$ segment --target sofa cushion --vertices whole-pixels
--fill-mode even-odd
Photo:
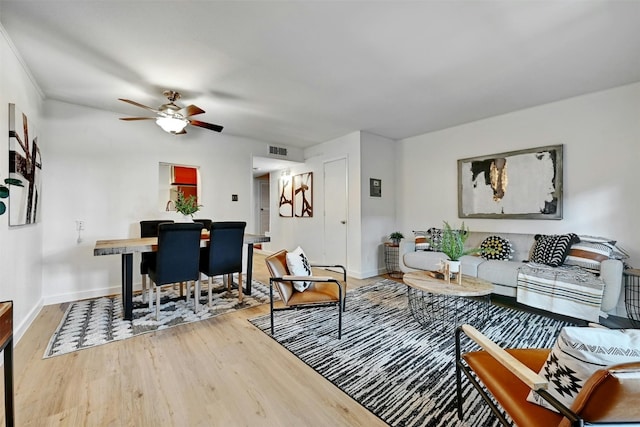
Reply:
[[[572,245],[565,260],[565,265],[572,265],[581,267],[589,271],[599,274],[601,265],[601,262],[609,258],[611,254],[611,249],[607,244],[582,241]]]
[[[433,271],[439,271],[442,267],[442,261],[447,258],[443,253],[430,251],[414,251],[405,253],[403,257],[403,262],[407,267],[415,269]]]
[[[512,258],[513,249],[508,239],[493,235],[486,238],[480,245],[481,251],[481,257],[487,260],[508,260]]]
[[[595,327],[565,327],[561,331],[548,357],[539,374],[549,381],[548,392],[566,406],[570,408],[582,387],[589,377],[599,369],[614,365],[640,360],[640,330],[635,329],[617,330]],[[527,400],[557,412],[551,405],[535,393],[530,391]]]
[[[521,262],[511,261],[487,260],[478,265],[478,277],[493,283],[514,288],[517,286],[519,268],[523,265]]]
[[[554,267],[562,265],[572,244],[579,242],[579,237],[573,233],[558,235],[536,235],[534,244],[532,250],[530,261],[548,265]]]

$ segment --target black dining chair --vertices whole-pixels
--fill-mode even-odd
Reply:
[[[147,289],[148,266],[155,263],[156,253],[154,252],[141,252],[140,272],[142,279],[142,297],[143,303],[145,302]],[[174,223],[174,220],[144,220],[139,222],[140,226],[140,238],[154,237],[158,237],[158,225],[162,223]],[[149,307],[152,308],[152,302],[149,300]]]
[[[154,286],[149,288],[149,299],[151,305],[153,288],[156,288],[156,321],[159,316],[160,294],[160,286],[184,282],[195,282],[194,313],[199,311],[199,299],[200,289],[199,282],[200,276],[198,267],[199,263],[201,233],[203,225],[199,223],[175,223],[173,224],[159,224],[158,229],[158,243],[155,262],[148,267],[148,274]],[[187,302],[189,298],[191,286],[187,286]]]
[[[228,289],[230,290],[233,282],[233,273],[238,273],[238,294],[239,302],[242,302],[243,295],[242,290],[242,249],[246,222],[242,222],[227,221],[225,222],[213,222],[211,228],[209,246],[201,248],[200,257],[200,272],[208,277],[208,305],[211,306],[212,300],[212,288],[211,277],[216,276],[223,275],[223,284],[226,279]]]
[[[210,219],[193,219],[194,222],[203,224],[205,230],[209,231],[211,230],[212,220]]]

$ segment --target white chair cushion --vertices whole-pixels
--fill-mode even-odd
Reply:
[[[295,250],[286,254],[286,259],[288,270],[292,276],[312,276],[312,271],[310,265],[306,256],[301,247],[297,247]],[[297,291],[302,292],[309,288],[312,282],[308,281],[294,281],[293,286]]]

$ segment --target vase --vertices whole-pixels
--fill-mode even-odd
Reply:
[[[176,222],[187,223],[193,223],[193,217],[190,215],[182,215],[182,219],[179,221]]]

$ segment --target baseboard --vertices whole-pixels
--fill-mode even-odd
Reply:
[[[98,288],[85,291],[66,293],[64,294],[50,295],[43,298],[43,305],[49,305],[81,300],[91,298],[93,298],[110,295],[121,294],[122,290],[121,286],[111,286],[113,287]],[[141,286],[134,285],[134,291]]]

